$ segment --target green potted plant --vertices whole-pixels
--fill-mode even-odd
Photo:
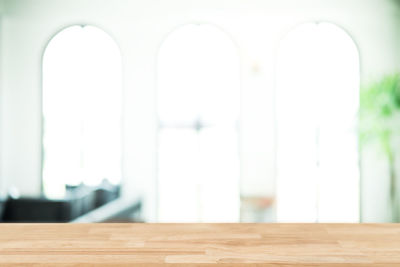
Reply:
[[[400,74],[394,74],[385,76],[377,82],[374,82],[365,87],[361,88],[360,97],[360,144],[362,148],[372,142],[378,142],[389,165],[390,185],[390,202],[392,215],[392,219],[395,223],[400,221],[400,212],[399,197],[396,189],[398,184],[395,168],[395,162],[396,152],[393,141],[400,133]]]

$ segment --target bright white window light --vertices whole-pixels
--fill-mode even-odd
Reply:
[[[357,222],[359,218],[359,176],[356,122],[359,99],[359,58],[358,51],[353,41],[345,31],[330,23],[306,23],[292,30],[281,43],[278,57],[276,98],[277,105],[277,220],[283,222]]]
[[[212,25],[187,25],[178,29],[168,36],[161,46],[158,59],[158,107],[160,123],[158,162],[158,187],[159,195],[158,207],[159,222],[235,222],[239,220],[239,164],[237,122],[239,114],[240,74],[237,49],[228,36]]]
[[[121,74],[121,59],[119,48],[110,36],[100,29],[90,26],[72,26],[63,30],[52,39],[46,48],[43,59],[43,188],[47,197],[62,197],[64,193],[66,184],[71,185],[82,183],[93,185],[99,184],[105,178],[114,183],[119,183],[121,178]]]

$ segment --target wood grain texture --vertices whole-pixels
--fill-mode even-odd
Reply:
[[[228,266],[386,266],[400,266],[400,225],[396,224],[116,224],[0,224],[0,265],[37,266],[83,266],[98,265],[121,266],[157,266],[166,264],[170,266],[205,266],[218,264]]]

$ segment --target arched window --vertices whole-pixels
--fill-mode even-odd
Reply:
[[[187,221],[191,222],[202,221],[239,221],[239,164],[237,127],[240,105],[240,72],[238,52],[234,44],[224,32],[211,25],[194,25],[190,24],[179,28],[169,35],[160,48],[158,59],[158,107],[159,117],[158,186],[159,195],[158,206],[159,221]]]
[[[277,120],[277,221],[303,221],[307,222],[324,221],[356,222],[359,218],[359,178],[357,134],[355,122],[359,103],[359,55],[356,45],[345,31],[330,23],[307,23],[297,27],[288,34],[281,43],[278,57],[276,98]]]
[[[66,185],[74,185],[82,183],[90,185],[95,185],[106,179],[113,183],[119,183],[121,178],[121,75],[121,58],[119,48],[110,36],[103,31],[93,26],[71,26],[61,31],[51,40],[46,48],[43,59],[43,184],[43,188],[46,195],[50,197],[58,197],[63,195]]]

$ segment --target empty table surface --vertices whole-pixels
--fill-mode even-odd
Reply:
[[[61,265],[70,266],[94,264],[114,266],[157,266],[167,263],[171,266],[205,266],[219,264],[227,266],[380,266],[400,266],[400,225],[396,224],[119,224],[0,224],[0,265],[32,265],[48,266]]]

